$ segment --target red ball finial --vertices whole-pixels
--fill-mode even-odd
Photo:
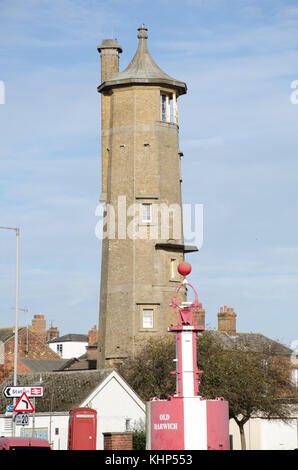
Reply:
[[[190,274],[192,268],[191,267],[190,263],[186,262],[181,262],[178,267],[178,271],[181,275],[185,276],[189,274]]]

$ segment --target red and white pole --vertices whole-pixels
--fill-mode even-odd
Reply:
[[[199,374],[203,372],[197,369],[197,333],[204,330],[204,326],[194,325],[193,312],[200,307],[196,291],[185,278],[191,271],[190,263],[184,263],[179,264],[178,271],[184,276],[184,280],[175,290],[172,300],[172,307],[178,311],[179,318],[177,326],[171,326],[168,330],[176,334],[176,371],[172,372],[176,375],[176,394],[167,400],[151,399],[147,406],[147,419],[148,423],[147,450],[203,450],[212,449],[225,450],[229,449],[229,425],[228,404],[222,397],[214,400],[207,400],[199,395]],[[181,288],[186,285],[192,288],[195,298],[193,302],[178,302],[177,297]]]

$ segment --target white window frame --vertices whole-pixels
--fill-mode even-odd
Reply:
[[[177,102],[176,92],[170,93],[161,91],[160,98],[160,120],[163,122],[174,123],[178,124]]]
[[[154,309],[152,308],[142,308],[142,328],[145,329],[153,329],[154,325]],[[145,313],[147,313],[150,312],[149,325],[147,323],[148,319],[149,318],[145,319]]]
[[[145,224],[149,224],[152,223],[152,203],[141,203],[141,223]],[[149,208],[149,212],[148,210]]]
[[[167,97],[166,93],[161,93],[160,96],[160,120],[164,122],[168,121],[167,120]]]
[[[177,259],[175,258],[170,258],[170,278],[173,279],[177,278],[178,277],[177,270]]]
[[[298,369],[296,368],[292,368],[291,375],[291,380],[293,387],[298,388]]]
[[[58,343],[57,346],[57,352],[62,358],[63,352],[63,345],[62,343]]]

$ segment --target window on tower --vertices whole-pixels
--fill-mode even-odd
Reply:
[[[161,94],[161,120],[163,121],[167,121],[167,96],[165,94]]]
[[[153,309],[143,309],[143,328],[153,328]]]
[[[141,217],[142,223],[151,223],[152,221],[152,204],[150,203],[142,203],[141,206]]]
[[[171,258],[170,261],[170,278],[172,279],[177,278],[177,259],[175,258]]]
[[[177,113],[176,96],[175,94],[165,93],[161,93],[160,98],[160,117],[161,121],[166,122],[173,122],[177,123]]]

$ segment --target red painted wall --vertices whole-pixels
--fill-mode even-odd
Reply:
[[[183,399],[178,397],[174,397],[168,401],[162,400],[150,401],[151,427],[151,450],[184,450],[184,432]]]
[[[208,450],[229,450],[230,445],[229,440],[229,419],[228,402],[221,400],[207,400],[207,446]]]

